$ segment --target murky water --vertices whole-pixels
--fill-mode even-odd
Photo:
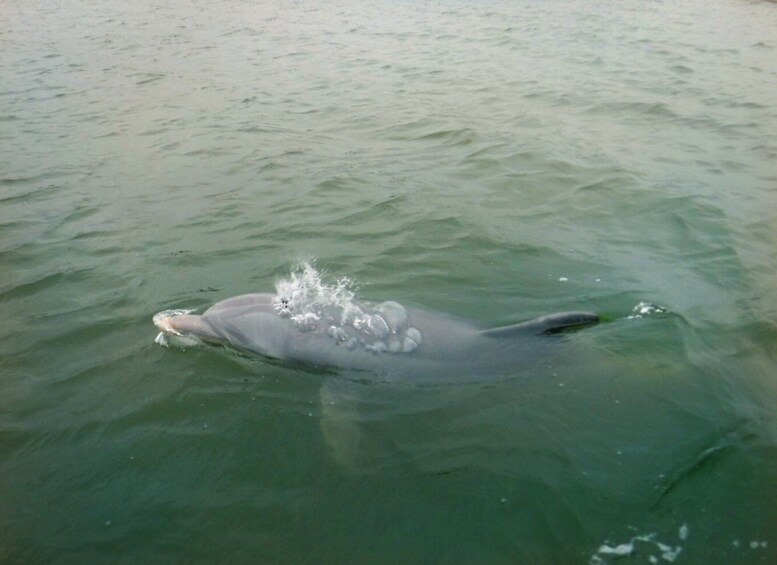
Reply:
[[[638,562],[774,562],[777,555],[777,101],[777,5],[743,0],[660,2],[557,1],[321,2],[51,2],[14,0],[0,6],[0,317],[0,562],[588,563],[628,556]],[[605,323],[564,338],[544,362],[501,379],[390,382],[373,375],[293,365],[208,348],[166,349],[154,343],[153,314],[164,309],[204,308],[231,295],[270,290],[300,261],[311,258],[329,282],[348,276],[361,300],[390,300],[498,326],[561,310],[593,310]]]

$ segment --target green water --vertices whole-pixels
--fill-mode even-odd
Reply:
[[[10,0],[0,5],[0,474],[0,563],[589,563],[629,556],[633,562],[773,563],[777,554],[777,5],[743,0],[656,2],[510,1],[166,2]],[[563,339],[546,363],[499,380],[387,382],[378,376],[296,366],[209,349],[170,350],[154,344],[153,314],[167,308],[201,308],[238,293],[271,290],[299,261],[312,258],[328,278],[350,277],[364,300],[392,300],[497,326],[571,308],[596,311],[605,323]]]

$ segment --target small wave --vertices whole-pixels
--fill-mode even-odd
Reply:
[[[468,128],[460,129],[444,129],[423,134],[415,139],[422,141],[439,141],[444,145],[467,145],[473,143],[477,138],[477,134],[472,130]]]
[[[587,109],[587,113],[615,115],[633,117],[646,115],[654,118],[675,119],[679,117],[667,104],[659,102],[606,102],[595,104]]]

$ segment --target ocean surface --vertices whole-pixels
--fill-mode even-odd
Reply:
[[[776,563],[777,545],[777,4],[750,0],[456,0],[216,1],[6,0],[0,11],[0,563],[611,563]],[[560,337],[534,366],[498,377],[387,380],[381,375],[291,364],[218,348],[168,348],[156,344],[152,315],[164,309],[200,309],[238,293],[271,292],[307,266],[325,289],[345,280],[361,301],[392,300],[495,327],[562,310],[594,310],[603,323]]]

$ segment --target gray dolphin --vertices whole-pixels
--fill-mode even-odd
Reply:
[[[366,303],[326,304],[296,309],[294,302],[273,294],[258,293],[238,296],[218,302],[199,316],[170,310],[154,315],[154,322],[161,331],[156,341],[165,344],[176,339],[191,340],[227,345],[271,358],[320,366],[367,371],[388,375],[482,374],[518,369],[526,358],[537,359],[537,352],[553,346],[547,336],[567,329],[594,324],[600,320],[595,314],[586,312],[567,312],[548,315],[514,325],[489,329],[451,316],[405,307],[396,302],[385,302],[375,305]]]

